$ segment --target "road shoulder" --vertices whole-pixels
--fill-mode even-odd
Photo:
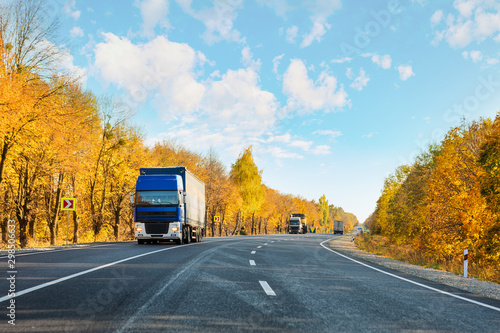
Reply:
[[[348,256],[370,262],[395,270],[409,274],[432,281],[467,291],[479,295],[498,300],[500,300],[500,285],[495,283],[482,281],[474,278],[467,278],[448,272],[424,267],[406,263],[377,255],[361,250],[353,245],[350,234],[345,236],[338,238],[329,242],[328,246],[332,249]]]

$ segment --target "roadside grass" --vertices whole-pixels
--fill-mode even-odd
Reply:
[[[393,243],[386,237],[378,235],[370,235],[364,234],[356,236],[356,244],[358,248],[371,253],[407,263],[421,266],[450,272],[459,275],[463,275],[463,255],[458,253],[456,258],[450,259],[441,258],[428,254],[424,254],[413,248],[409,244],[399,245]],[[469,255],[468,266],[468,275],[480,280],[492,282],[500,284],[500,271],[497,267],[493,267],[483,262],[475,262],[473,255]]]

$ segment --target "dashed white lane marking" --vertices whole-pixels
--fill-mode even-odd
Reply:
[[[500,312],[500,308],[470,299],[457,295],[431,287],[421,283],[419,283],[385,271],[351,258],[345,255],[333,250],[323,244],[336,238],[332,238],[327,240],[320,243],[321,246],[327,250],[347,259],[361,265],[371,269],[387,275],[413,284],[433,291],[453,297],[468,302]]]
[[[261,246],[256,247],[259,249],[263,247]]]
[[[256,264],[254,260],[249,260],[249,262],[251,266],[255,266]]]
[[[251,254],[255,254],[256,252],[257,251],[252,251]]]
[[[263,244],[266,245],[268,245],[268,243]]]
[[[261,286],[264,290],[267,295],[270,296],[276,296],[276,294],[266,281],[259,281],[259,282]]]

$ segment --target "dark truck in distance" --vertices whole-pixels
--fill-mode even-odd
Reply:
[[[292,234],[303,234],[307,233],[306,216],[306,214],[301,214],[295,213],[290,215],[289,222],[289,233]]]
[[[201,241],[205,227],[205,184],[185,167],[164,167],[140,168],[140,174],[137,180],[136,186],[134,212],[135,236],[139,244],[144,244],[145,242],[174,241],[179,244]]]

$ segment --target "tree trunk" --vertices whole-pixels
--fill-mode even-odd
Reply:
[[[50,243],[52,246],[56,245],[56,225],[54,224],[50,224],[49,228],[50,232]]]
[[[222,237],[223,235],[223,225],[225,217],[225,213],[223,212],[221,212],[221,219],[219,225],[219,236]]]
[[[10,148],[9,144],[8,144],[7,140],[10,140],[6,137],[4,137],[2,151],[1,150],[0,161],[0,184],[2,184],[3,180],[3,173],[7,157],[7,153]]]
[[[115,211],[115,222],[113,226],[115,239],[117,241],[119,241],[119,231],[120,221],[121,207],[119,206]]]
[[[212,235],[212,237],[215,237],[215,219],[213,214],[209,214],[211,215],[211,220],[210,227]]]
[[[2,241],[3,243],[7,243],[8,239],[7,237],[7,233],[8,217],[4,217],[1,222]]]
[[[73,223],[74,227],[73,234],[73,243],[76,244],[79,242],[78,235],[78,231],[79,225],[78,216],[76,210],[74,210],[72,215],[73,217]]]

